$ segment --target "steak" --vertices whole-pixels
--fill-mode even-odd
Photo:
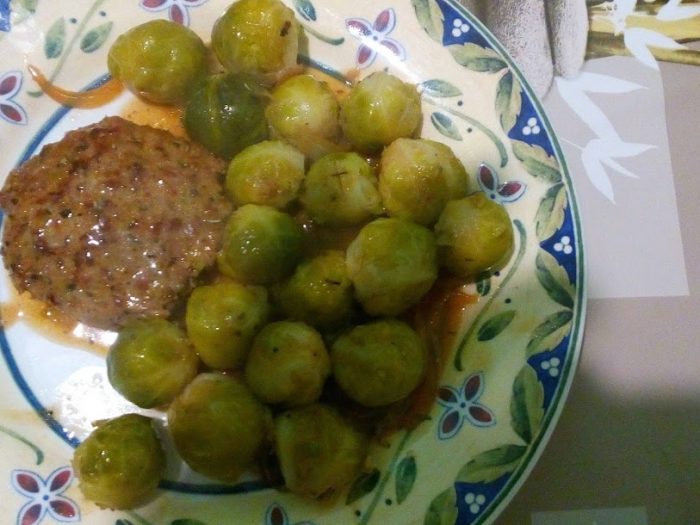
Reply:
[[[189,293],[200,273],[213,264],[220,246],[225,222],[232,208],[223,191],[224,163],[199,145],[161,130],[134,124],[119,117],[108,117],[98,123],[67,133],[61,141],[45,146],[41,152],[10,173],[0,195],[0,207],[5,213],[2,251],[5,265],[18,292],[26,292],[75,320],[101,329],[118,329],[131,319],[156,316],[165,317]]]

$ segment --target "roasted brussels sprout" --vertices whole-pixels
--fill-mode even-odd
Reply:
[[[275,418],[275,432],[276,452],[286,487],[294,493],[315,498],[330,498],[342,490],[354,480],[362,469],[367,453],[368,439],[334,409],[326,405],[314,404],[284,412]]]
[[[503,206],[491,200],[482,192],[476,192],[465,198],[448,202],[435,226],[440,264],[453,274],[465,278],[474,278],[483,273],[496,269],[506,263],[513,250],[514,238],[510,217]]]
[[[79,487],[84,496],[102,508],[119,509],[131,509],[144,503],[154,492],[165,470],[166,460],[160,441],[150,418],[135,414],[128,414],[101,423],[75,450],[72,464],[75,474],[79,480]]]
[[[257,286],[247,286],[231,281],[222,281],[215,284],[200,286],[193,290],[187,302],[185,321],[188,335],[203,363],[214,369],[233,369],[242,367],[248,354],[250,346],[255,335],[266,322],[270,311],[267,289]]]
[[[128,400],[140,407],[151,408],[169,403],[196,376],[199,360],[184,331],[164,319],[154,318],[133,321],[125,326],[119,333],[115,342],[110,348],[106,362],[109,381],[114,388]]]
[[[132,28],[118,37],[110,49],[108,56],[108,68],[111,75],[125,84],[128,89],[145,100],[160,104],[175,104],[184,102],[198,84],[207,75],[207,51],[203,42],[197,34],[180,24],[165,20],[153,20]]]
[[[265,113],[273,136],[278,136],[293,144],[313,160],[333,151],[338,151],[339,147],[337,143],[340,136],[339,105],[335,95],[327,84],[309,75],[295,75],[281,83],[271,92],[271,99]]]
[[[353,310],[353,290],[346,268],[344,252],[336,250],[328,250],[299,264],[291,277],[274,290],[273,295],[281,309],[287,317],[300,320],[323,329],[333,328],[349,318]]]
[[[323,340],[317,331],[305,323],[290,321],[278,321],[265,326],[255,338],[245,368],[245,378],[250,388],[257,397],[266,403],[279,404],[290,406],[307,404],[315,401],[320,397],[323,386],[330,373],[330,360]]]
[[[271,206],[277,208],[284,208],[296,198],[305,175],[304,156],[301,152],[292,146],[280,141],[264,141],[248,147],[236,155],[230,163],[228,169],[225,184],[226,189],[229,195],[237,205],[241,205],[251,203]]]
[[[183,117],[184,126],[189,136],[223,159],[229,160],[237,153],[246,147],[264,140],[269,136],[265,118],[266,92],[249,77],[233,74],[217,74],[209,77],[196,89],[187,102]]]
[[[279,0],[238,0],[232,4],[216,22],[212,32],[212,47],[218,59],[227,71],[251,74],[262,80],[274,80],[277,74],[296,65],[299,42],[299,25],[292,10],[287,7]]]
[[[306,210],[316,223],[332,226],[346,226],[359,224],[381,213],[382,209],[381,197],[377,188],[377,180],[368,162],[355,152],[339,152],[326,155],[313,163],[308,172],[302,188],[301,200]]]
[[[252,204],[247,204],[236,210],[231,216],[226,224],[222,249],[218,257],[218,267],[224,275],[247,283],[258,284],[270,284],[280,280],[289,275],[302,257],[303,241],[303,229],[291,216],[272,207]]]
[[[233,482],[246,470],[254,465],[262,451],[272,430],[272,418],[266,406],[257,400],[241,379],[216,373],[205,373],[198,375],[171,405],[168,411],[168,423],[176,449],[185,462],[195,471],[214,479],[226,482]]]
[[[367,407],[385,406],[405,398],[418,386],[424,375],[426,363],[426,352],[424,344],[419,335],[407,324],[397,320],[387,319],[355,327],[340,336],[331,346],[331,359],[334,378],[341,389],[353,400]]]
[[[378,218],[363,227],[356,238],[349,245],[346,254],[346,261],[348,274],[354,286],[355,294],[366,312],[372,315],[394,316],[416,303],[431,287],[438,275],[437,249],[434,235],[431,230],[417,224],[398,218]]]
[[[355,85],[345,99],[341,102],[340,119],[342,129],[346,137],[355,148],[364,153],[376,153],[398,138],[414,136],[418,132],[422,118],[420,96],[415,86],[411,85],[388,73],[382,72],[375,72]]]
[[[379,174],[379,189],[384,206],[390,216],[402,217],[427,226],[432,225],[437,219],[448,201],[466,196],[468,192],[468,176],[466,170],[448,146],[431,140],[421,139],[399,138],[382,151]]]

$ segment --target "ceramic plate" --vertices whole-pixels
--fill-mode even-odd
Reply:
[[[533,92],[498,42],[457,3],[449,0],[400,0],[384,3],[365,0],[288,0],[305,29],[307,63],[334,76],[353,70],[360,76],[385,69],[419,86],[424,106],[423,136],[443,141],[457,152],[481,189],[509,210],[516,236],[516,249],[510,263],[497,274],[468,288],[477,303],[466,309],[450,352],[430,418],[410,432],[399,432],[373,453],[367,471],[335,505],[321,507],[267,487],[253,476],[224,487],[171,468],[155,501],[131,512],[101,510],[81,497],[70,466],[73,449],[89,432],[92,421],[135,409],[110,389],[105,378],[104,354],[36,330],[13,307],[13,292],[6,276],[2,279],[3,328],[0,338],[3,357],[0,378],[0,522],[22,525],[73,522],[116,525],[165,525],[399,523],[452,524],[491,523],[521,485],[543,449],[565,401],[575,371],[582,334],[585,308],[583,252],[580,220],[569,173],[553,131]],[[139,22],[165,17],[189,26],[208,40],[210,27],[228,3],[223,0],[12,0],[0,1],[0,173],[4,174],[68,130],[100,120],[105,114],[123,114],[133,101],[128,93],[100,109],[67,109],[40,92],[28,73],[27,64],[38,66],[56,85],[73,90],[91,88],[106,80],[106,52],[117,35]]]

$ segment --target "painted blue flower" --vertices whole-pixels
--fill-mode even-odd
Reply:
[[[11,482],[14,489],[30,500],[19,511],[16,521],[17,525],[38,525],[47,514],[55,521],[66,523],[80,521],[80,513],[77,504],[70,499],[62,495],[64,491],[68,489],[73,479],[73,473],[71,468],[66,466],[57,469],[44,480],[40,475],[28,470],[13,470],[11,474]]]
[[[495,424],[495,417],[492,411],[484,405],[478,402],[484,390],[484,381],[483,372],[476,372],[468,377],[459,389],[448,386],[442,386],[438,391],[438,403],[446,408],[440,420],[438,427],[438,437],[442,440],[446,440],[455,436],[462,427],[465,420],[476,427],[487,427]]]
[[[202,5],[209,0],[140,0],[141,7],[148,11],[153,12],[167,10],[169,18],[173,21],[185,26],[189,26],[190,21],[188,8],[195,7]]]
[[[361,44],[357,50],[356,63],[358,67],[365,68],[371,65],[376,58],[378,53],[389,52],[400,60],[406,60],[406,52],[402,45],[394,39],[388,36],[394,29],[396,25],[396,16],[393,8],[381,11],[373,23],[363,18],[347,18],[346,27],[351,34],[360,40]]]
[[[509,181],[501,183],[496,171],[486,164],[482,163],[479,169],[477,180],[482,191],[490,198],[502,204],[514,202],[523,196],[527,188],[525,183],[518,181]]]

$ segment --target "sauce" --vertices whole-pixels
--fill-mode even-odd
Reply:
[[[63,105],[76,108],[95,108],[100,107],[112,101],[122,93],[124,88],[122,83],[114,79],[109,80],[103,84],[93,89],[79,92],[66,90],[55,85],[44,76],[38,68],[32,65],[28,65],[29,72],[33,79],[39,86],[43,92],[47,94],[50,98]]]
[[[79,348],[104,356],[116,337],[116,333],[109,331],[97,329],[75,321],[51,308],[43,302],[33,299],[27,291],[21,294],[13,292],[13,296],[7,301],[0,304],[0,319],[4,330],[21,321],[27,323],[35,332],[58,344]]]
[[[138,98],[134,97],[122,110],[120,114],[124,118],[138,125],[145,125],[170,132],[174,135],[181,137],[187,136],[182,120],[182,110],[178,107],[157,105],[145,102]]]

